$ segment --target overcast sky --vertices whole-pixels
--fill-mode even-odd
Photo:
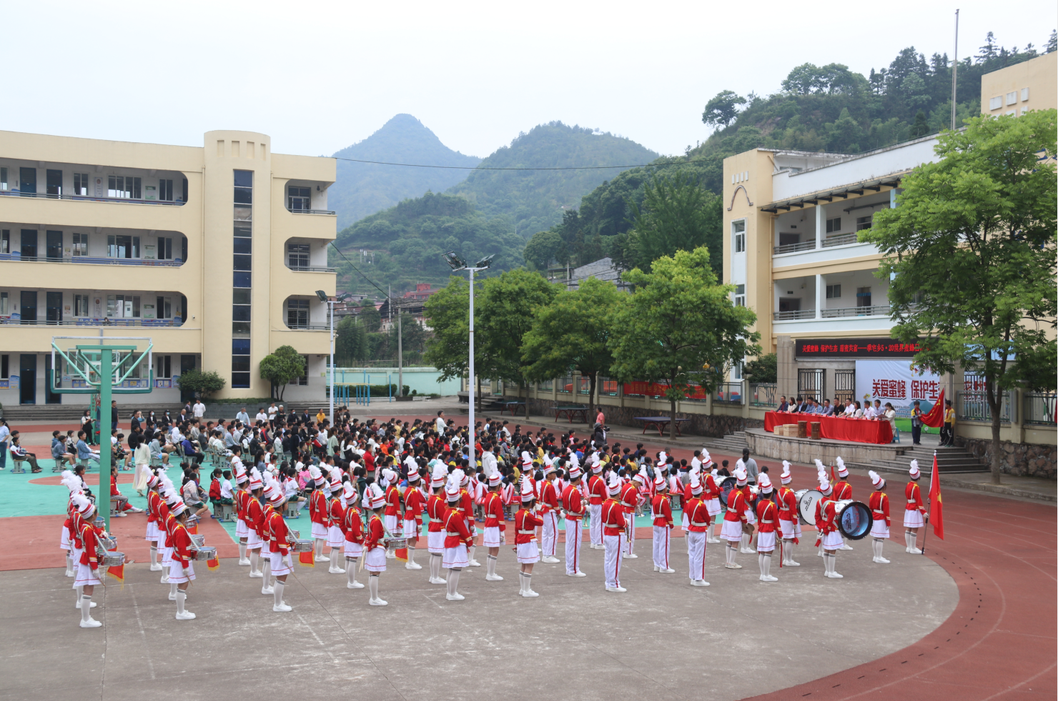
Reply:
[[[451,149],[483,157],[539,123],[557,120],[621,134],[661,153],[676,154],[709,135],[700,119],[705,102],[719,91],[773,93],[791,68],[802,63],[842,63],[861,73],[888,65],[899,50],[910,45],[927,55],[952,51],[954,4],[923,0],[876,3],[830,2],[581,1],[485,2],[290,1],[64,2],[5,2],[0,10],[6,66],[0,84],[0,129],[117,140],[201,146],[203,132],[215,129],[242,129],[270,134],[274,152],[327,156],[370,135],[397,112],[417,116]],[[1058,22],[1055,0],[960,0],[960,57],[976,54],[989,30],[1005,46],[1043,45]]]

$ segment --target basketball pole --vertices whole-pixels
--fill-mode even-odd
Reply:
[[[99,492],[96,500],[97,512],[102,511],[106,532],[110,532],[111,511],[110,506],[110,481],[112,468],[111,413],[113,369],[112,367],[113,353],[111,349],[104,347],[100,354],[100,479]],[[105,504],[105,509],[99,505]],[[104,501],[104,490],[106,497]]]

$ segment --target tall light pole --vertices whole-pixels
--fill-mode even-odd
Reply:
[[[490,267],[493,256],[489,256],[479,261],[473,266],[469,266],[453,252],[448,252],[443,255],[454,272],[469,271],[469,396],[469,459],[471,468],[476,467],[475,450],[476,431],[475,426],[475,393],[474,342],[474,273],[485,270]]]
[[[320,301],[328,305],[330,317],[330,353],[329,376],[329,419],[331,430],[333,430],[334,420],[334,366],[335,344],[334,321],[334,305],[337,303],[346,299],[350,296],[348,293],[340,293],[332,300],[323,290],[317,290],[316,294]]]

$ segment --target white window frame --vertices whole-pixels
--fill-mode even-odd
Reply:
[[[994,111],[1002,108],[1003,104],[1003,96],[995,96],[990,98],[989,103],[989,110]]]
[[[73,232],[72,234],[71,257],[81,257],[89,255],[89,236],[87,233]]]
[[[737,254],[746,252],[746,219],[736,221],[732,222],[733,246],[733,253]]]
[[[745,284],[736,284],[733,301],[734,306],[742,307],[746,307],[746,301]]]
[[[74,294],[73,307],[74,312],[73,316],[78,317],[88,317],[90,308],[89,303],[90,296],[86,294]]]
[[[1008,106],[1016,104],[1018,95],[1017,91],[1013,91],[1006,94],[1006,105]]]
[[[1029,89],[1030,88],[1026,87],[1021,89],[1021,101],[1026,103],[1029,99]]]

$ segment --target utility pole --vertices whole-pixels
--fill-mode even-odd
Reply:
[[[957,70],[958,62],[958,31],[959,9],[955,10],[955,30],[954,53],[952,64],[952,83],[951,130],[954,131],[956,127]]]

